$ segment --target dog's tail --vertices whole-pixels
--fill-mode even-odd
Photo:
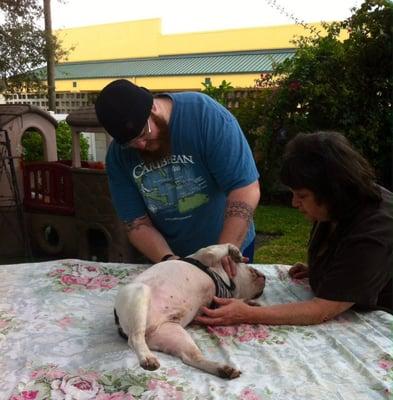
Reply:
[[[119,318],[117,314],[116,309],[114,309],[114,316],[116,325],[118,325],[118,332],[121,337],[126,340],[128,340],[128,337],[124,332],[120,324]]]

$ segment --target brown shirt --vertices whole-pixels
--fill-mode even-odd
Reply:
[[[330,300],[354,302],[359,309],[385,309],[393,313],[393,287],[392,280],[393,258],[393,194],[382,187],[382,201],[368,204],[356,211],[350,218],[340,221],[335,225],[330,222],[324,222],[315,224],[311,233],[308,256],[310,284],[316,297]]]

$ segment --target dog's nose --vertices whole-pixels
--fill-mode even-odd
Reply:
[[[264,276],[266,275],[263,275],[261,271],[258,271],[257,269],[254,271],[257,271],[257,275],[260,276],[266,277]]]
[[[256,270],[254,270],[257,276],[259,277],[263,277],[265,280],[265,275],[261,272],[255,269]]]
[[[251,272],[255,281],[260,281],[259,285],[260,284],[263,287],[265,283],[265,279],[266,279],[265,275],[261,272],[253,268],[251,268]]]

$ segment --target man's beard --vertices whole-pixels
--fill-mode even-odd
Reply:
[[[158,134],[157,138],[152,140],[148,142],[147,147],[143,150],[137,150],[143,160],[146,164],[153,162],[159,161],[166,157],[170,154],[170,137],[168,125],[164,119],[156,115],[152,114],[151,117],[155,124],[158,129]],[[154,146],[154,150],[149,150],[149,143]]]

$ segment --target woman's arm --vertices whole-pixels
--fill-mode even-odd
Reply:
[[[229,299],[215,298],[215,302],[221,306],[216,309],[202,308],[203,315],[196,317],[196,321],[206,325],[233,325],[242,323],[257,324],[280,325],[312,325],[321,323],[330,320],[353,306],[354,303],[348,302],[333,301],[315,297],[311,300],[294,303],[280,304],[268,306],[252,306],[239,299]]]

